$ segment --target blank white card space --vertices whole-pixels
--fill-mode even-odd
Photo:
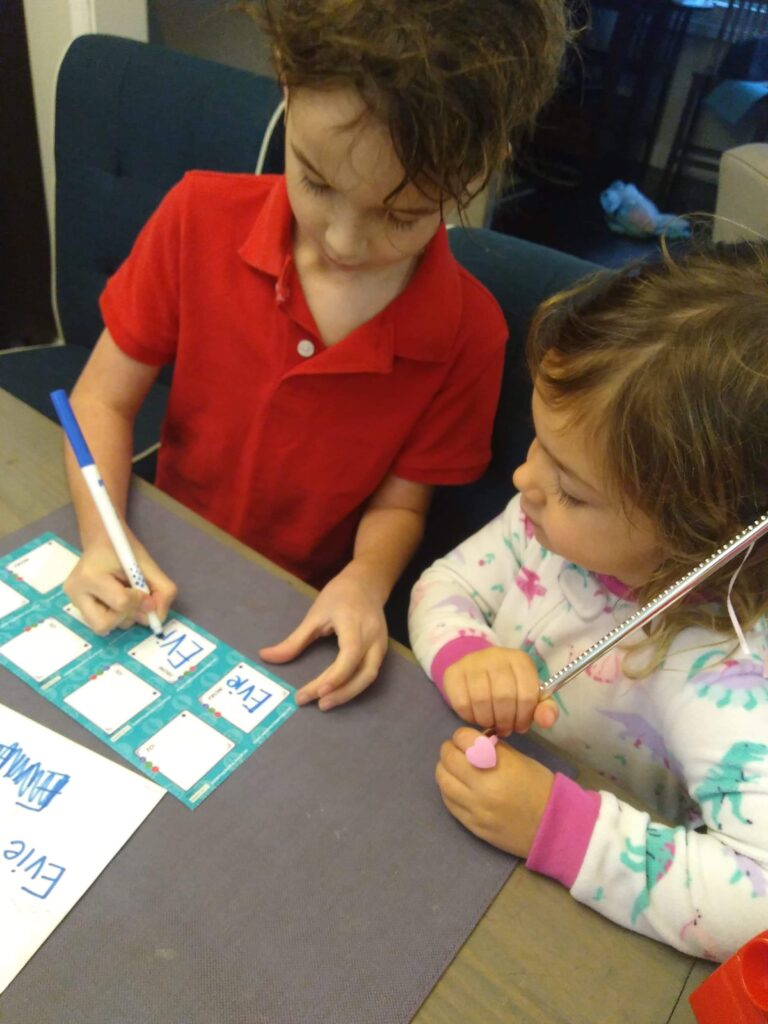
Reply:
[[[0,647],[0,653],[7,659],[35,680],[41,682],[90,650],[92,645],[54,618],[48,618],[27,629]]]
[[[184,790],[188,790],[234,747],[234,743],[195,716],[185,711],[169,722],[146,742],[137,748],[136,753],[140,758]]]
[[[2,618],[28,603],[27,599],[21,594],[0,580],[0,618]]]
[[[54,540],[50,540],[5,566],[7,570],[41,593],[47,593],[63,583],[77,563],[80,556]]]
[[[160,692],[119,664],[112,664],[66,697],[65,702],[109,735],[161,696]]]

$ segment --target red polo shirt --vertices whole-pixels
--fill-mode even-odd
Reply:
[[[292,257],[292,217],[283,177],[191,172],[168,194],[140,234],[128,259],[109,281],[101,297],[101,314],[115,342],[130,357],[153,366],[176,362],[158,462],[157,485],[195,511],[306,580],[320,585],[347,562],[364,504],[390,472],[424,484],[463,483],[479,477],[489,460],[491,429],[498,398],[507,328],[496,302],[451,256],[444,227],[432,239],[406,289],[378,314],[337,343],[325,348],[304,298]]]

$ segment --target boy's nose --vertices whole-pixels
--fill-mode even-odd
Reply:
[[[342,263],[353,264],[360,261],[364,256],[366,245],[364,233],[360,225],[354,218],[346,217],[340,217],[330,220],[325,233],[325,243],[330,256]]]

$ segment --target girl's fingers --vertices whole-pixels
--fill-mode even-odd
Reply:
[[[559,708],[555,701],[550,697],[538,704],[534,713],[534,719],[537,725],[541,728],[551,728],[555,723],[559,716]]]
[[[483,728],[489,728],[494,726],[494,708],[491,679],[488,673],[484,671],[472,676],[467,685],[472,706],[472,720]]]

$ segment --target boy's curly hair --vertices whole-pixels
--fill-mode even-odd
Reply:
[[[652,599],[768,510],[768,245],[751,243],[698,246],[675,258],[668,253],[658,262],[631,265],[618,272],[599,274],[543,303],[534,320],[528,340],[529,369],[545,400],[574,414],[572,422],[588,423],[605,464],[609,482],[627,507],[641,510],[657,529],[667,556],[637,597],[642,602]],[[702,599],[678,603],[654,624],[649,641],[657,665],[674,636],[687,625],[699,625],[725,634],[733,632],[726,606],[728,586],[736,566],[731,562],[702,584]],[[749,628],[768,610],[768,544],[761,541],[744,564],[730,599],[742,627]]]
[[[294,0],[256,0],[238,5],[256,17],[270,39],[278,78],[290,88],[356,89],[371,112],[388,126],[396,153],[406,173],[396,192],[410,182],[429,186],[443,196],[454,199],[461,210],[506,161],[520,133],[531,127],[539,110],[553,93],[569,32],[563,0]]]

